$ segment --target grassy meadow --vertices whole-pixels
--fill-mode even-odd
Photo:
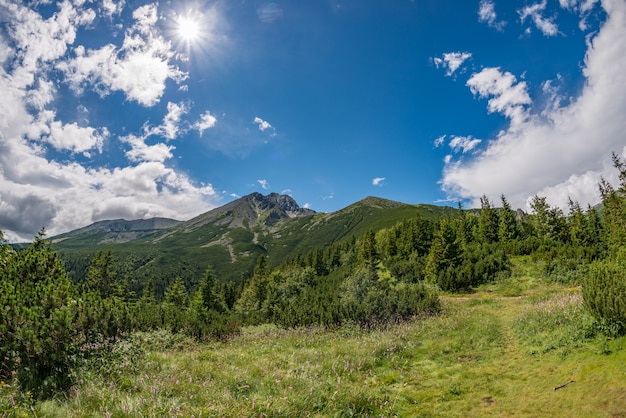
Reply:
[[[596,333],[593,320],[583,308],[580,288],[551,283],[541,278],[530,258],[516,258],[511,276],[481,287],[471,294],[442,294],[443,311],[441,315],[371,330],[348,326],[331,330],[316,328],[284,330],[269,325],[243,329],[242,334],[224,342],[201,343],[162,331],[145,334],[134,334],[120,341],[93,348],[109,350],[101,364],[85,365],[78,384],[68,393],[51,400],[36,401],[36,394],[20,394],[5,382],[0,383],[0,416],[126,417],[175,416],[183,417],[362,416],[438,417],[443,416],[484,417],[626,417],[626,338],[607,339]]]

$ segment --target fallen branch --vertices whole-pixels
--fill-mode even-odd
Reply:
[[[574,380],[569,380],[569,381],[565,383],[560,385],[553,388],[553,390],[557,390],[563,388],[572,383],[576,381]]]

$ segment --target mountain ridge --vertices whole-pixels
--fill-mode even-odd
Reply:
[[[418,217],[434,221],[442,216],[450,216],[457,211],[450,207],[419,204],[415,205],[369,196],[335,212],[323,213],[300,207],[291,196],[272,193],[266,196],[259,193],[252,193],[213,209],[186,221],[164,221],[163,228],[140,231],[130,231],[126,229],[140,229],[140,225],[148,220],[126,221],[122,220],[102,221],[52,238],[55,248],[65,263],[71,278],[77,282],[82,281],[97,250],[107,248],[112,250],[122,276],[128,277],[135,292],[140,292],[147,281],[153,281],[156,292],[161,294],[176,277],[181,277],[189,288],[193,288],[208,266],[212,267],[220,282],[239,282],[251,273],[260,255],[264,255],[273,267],[288,259],[345,240],[361,237],[367,230],[377,231],[407,219]]]

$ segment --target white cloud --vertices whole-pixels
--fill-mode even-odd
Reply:
[[[531,100],[527,90],[526,82],[517,82],[516,77],[509,72],[501,72],[500,68],[486,68],[481,71],[472,75],[466,84],[470,89],[472,93],[482,98],[492,97],[488,101],[488,109],[490,113],[495,112],[501,113],[508,117],[511,121],[511,126],[514,127],[522,123],[527,117],[524,105],[531,105]]]
[[[626,74],[623,70],[623,59],[626,55],[626,3],[622,0],[606,0],[601,3],[607,14],[607,19],[595,37],[589,40],[583,71],[585,83],[581,93],[561,107],[553,107],[544,112],[536,111],[516,125],[513,124],[488,143],[487,148],[473,159],[450,161],[445,168],[441,182],[443,189],[456,199],[473,199],[477,205],[479,197],[485,194],[496,201],[501,193],[505,193],[512,205],[524,208],[529,197],[535,194],[546,195],[551,204],[566,208],[568,195],[586,207],[586,203],[596,204],[599,200],[597,182],[601,175],[608,179],[615,179],[615,174],[610,161],[610,152],[624,152],[624,134],[626,127]],[[497,80],[503,80],[503,73],[494,71],[490,82],[475,84],[476,92],[514,92],[506,100],[504,93],[496,95],[498,102],[489,104],[489,111],[501,109],[504,113],[531,101],[525,89],[508,80],[498,88]]]
[[[479,22],[487,23],[487,25],[494,28],[498,30],[502,30],[507,23],[503,21],[497,21],[497,15],[495,11],[495,3],[491,0],[481,0],[479,6],[478,14],[478,18]]]
[[[372,180],[372,185],[377,186],[383,186],[386,179],[385,177],[377,177]]]
[[[76,122],[65,124],[55,119],[56,115],[54,111],[45,110],[39,113],[37,124],[41,129],[32,137],[39,136],[38,140],[48,143],[57,150],[62,151],[67,150],[73,153],[85,153],[90,150],[95,148],[102,153],[102,147],[104,142],[110,135],[107,128],[97,129],[90,127],[80,127]]]
[[[196,185],[187,177],[157,161],[143,161],[133,166],[124,167],[88,169],[76,163],[50,161],[40,155],[25,141],[19,138],[0,139],[0,227],[11,240],[29,240],[44,225],[50,234],[55,234],[86,225],[99,220],[121,217],[132,219],[158,216],[187,219],[213,207],[217,197],[211,185]]]
[[[267,180],[263,179],[261,179],[257,180],[257,182],[261,187],[262,189],[266,190],[270,188],[270,186]]]
[[[201,115],[200,120],[193,124],[193,128],[198,130],[201,136],[205,130],[212,128],[217,124],[217,118],[208,111],[207,111]]]
[[[131,149],[124,154],[131,162],[152,161],[164,162],[172,157],[172,151],[176,148],[159,142],[149,146],[145,141],[152,136],[160,136],[168,141],[176,139],[181,131],[180,126],[182,116],[190,111],[188,106],[183,103],[176,104],[168,101],[167,108],[167,112],[161,125],[155,126],[144,125],[143,131],[143,135],[139,136],[131,134],[126,136],[120,137],[121,141],[130,145]]]
[[[140,137],[133,135],[129,135],[124,137],[120,137],[120,140],[130,145],[131,149],[125,153],[126,157],[133,162],[143,162],[150,161],[163,162],[171,158],[172,158],[172,150],[176,148],[162,143],[157,143],[153,145],[147,145],[145,141],[147,137]]]
[[[106,45],[99,49],[87,50],[81,45],[74,49],[75,58],[66,63],[59,63],[58,68],[62,70],[74,91],[80,94],[87,85],[93,86],[103,97],[113,91],[123,91],[128,98],[146,106],[157,104],[164,92],[167,79],[171,79],[178,83],[182,82],[188,75],[169,62],[175,56],[170,43],[156,33],[154,26],[157,20],[157,4],[149,4],[136,9],[133,14],[136,23],[125,35],[123,43],[119,48],[111,44]]]
[[[466,136],[453,136],[448,145],[453,149],[454,152],[460,152],[465,153],[474,149],[477,145],[481,143],[481,140],[473,138],[470,136],[464,137]]]
[[[147,129],[147,135],[158,135],[168,140],[176,139],[180,130],[179,123],[180,125],[181,117],[189,111],[188,106],[183,103],[175,104],[177,103],[168,102],[167,107],[168,112],[164,118],[162,124],[156,127]]]
[[[276,135],[276,129],[268,122],[258,117],[254,117],[253,123],[258,125],[258,129],[263,132],[267,131],[265,130],[270,130],[270,137],[275,137]]]
[[[449,53],[444,53],[441,58],[437,57],[433,59],[434,62],[437,68],[447,68],[446,76],[452,76],[461,66],[467,59],[471,58],[472,54],[468,52],[451,52]]]
[[[100,152],[107,143],[115,139],[108,129],[90,127],[87,118],[88,112],[78,107],[79,122],[61,120],[56,111],[49,108],[59,99],[56,84],[67,80],[74,88],[90,87],[101,93],[117,89],[127,94],[127,98],[147,105],[158,100],[161,79],[155,76],[165,64],[167,77],[177,73],[164,59],[170,57],[169,45],[150,31],[155,16],[149,7],[137,15],[138,27],[126,33],[123,47],[118,49],[111,45],[87,53],[83,47],[75,47],[75,58],[66,65],[68,45],[73,44],[78,26],[90,24],[94,18],[93,10],[86,8],[77,11],[69,1],[57,3],[58,10],[45,20],[19,2],[0,0],[4,21],[11,21],[11,30],[0,38],[0,59],[11,63],[0,67],[0,207],[0,227],[11,240],[29,240],[43,226],[53,235],[100,220],[121,217],[132,219],[158,216],[187,219],[213,207],[220,200],[211,185],[195,183],[188,177],[163,163],[171,157],[171,147],[158,143],[147,145],[146,140],[151,133],[147,127],[141,136],[128,135],[118,139],[132,147],[126,154],[132,165],[124,166],[99,167],[93,162],[82,165],[74,154],[81,153],[88,157],[93,150]],[[171,104],[162,125],[156,128],[166,138],[176,137],[184,106]],[[133,83],[121,80],[124,71],[135,72],[135,77],[159,82]],[[81,67],[76,60],[91,54],[99,59],[83,61],[86,67]],[[59,80],[51,71],[61,69],[68,78]],[[147,56],[155,59],[146,61],[132,68],[132,63]],[[61,155],[58,161],[53,160],[54,153]]]
[[[125,5],[125,0],[121,0],[117,3],[113,0],[102,0],[102,7],[104,14],[110,18],[116,15],[119,15],[123,9]]]
[[[578,12],[579,16],[580,16],[579,27],[582,31],[588,30],[587,19],[591,11],[595,5],[595,4],[600,2],[600,0],[559,0],[560,6],[565,9],[569,10],[573,12]]]
[[[547,37],[558,35],[558,26],[554,22],[554,18],[546,18],[541,14],[546,10],[547,0],[543,0],[542,2],[527,6],[517,11],[522,22],[522,23],[528,18],[530,17],[538,29]]]
[[[444,143],[446,136],[447,135],[443,135],[435,139],[434,143],[433,141],[433,146],[436,148],[440,147]]]
[[[64,55],[67,49],[67,45],[73,43],[75,39],[77,26],[91,23],[95,18],[95,13],[89,9],[77,10],[68,0],[59,4],[60,9],[49,18],[44,20],[41,16],[18,3],[2,1],[1,5],[9,16],[9,20],[12,24],[12,31],[11,36],[17,47],[20,68],[17,75],[25,82],[19,86],[24,88],[33,82],[32,74],[39,64],[50,62]]]
[[[258,124],[258,127],[260,131],[264,131],[268,129],[272,128],[272,125],[268,122],[258,117],[255,117],[253,123]]]

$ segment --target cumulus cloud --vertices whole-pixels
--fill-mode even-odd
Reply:
[[[146,141],[153,136],[158,136],[163,138],[167,141],[176,139],[181,131],[180,126],[182,116],[189,111],[188,106],[182,103],[179,104],[168,102],[167,107],[167,112],[161,124],[157,126],[144,125],[143,134],[138,136],[132,134],[120,137],[121,141],[131,146],[131,149],[125,153],[126,157],[133,162],[148,161],[154,161],[163,162],[171,158],[174,147],[161,142],[157,142],[149,146]]]
[[[64,72],[67,81],[76,93],[81,94],[86,86],[91,86],[104,97],[112,91],[122,91],[128,98],[146,106],[153,106],[159,101],[164,92],[167,80],[171,79],[178,83],[183,81],[188,75],[169,62],[176,56],[170,43],[158,34],[154,26],[157,21],[157,4],[148,4],[137,9],[132,13],[136,23],[126,32],[122,47],[109,44],[99,49],[86,49],[81,45],[74,49],[75,57],[67,62],[59,63],[58,68]]]
[[[131,146],[131,149],[125,153],[126,157],[133,162],[151,161],[162,162],[172,158],[172,150],[176,148],[162,143],[158,143],[151,145],[146,144],[146,137],[142,136],[129,135],[120,138],[121,141],[126,143]]]
[[[384,181],[387,179],[384,177],[377,177],[372,180],[372,185],[377,186],[381,186],[381,188],[384,184]]]
[[[52,106],[59,100],[57,85],[66,82],[72,88],[81,90],[89,88],[101,94],[116,90],[123,91],[128,99],[147,105],[157,103],[164,80],[181,74],[167,62],[172,57],[169,45],[154,32],[157,6],[151,5],[134,14],[135,24],[126,34],[121,48],[109,44],[100,49],[87,51],[82,45],[71,49],[79,27],[93,23],[95,13],[91,8],[73,6],[82,2],[61,2],[57,4],[58,10],[45,19],[22,3],[0,0],[3,24],[7,21],[10,29],[0,38],[0,60],[11,64],[0,66],[0,204],[0,228],[11,241],[29,240],[43,226],[53,235],[108,218],[121,217],[132,219],[158,216],[187,219],[215,206],[220,199],[210,184],[197,184],[187,176],[164,164],[172,155],[173,147],[147,138],[156,134],[170,141],[180,134],[181,116],[188,111],[184,104],[169,103],[162,124],[154,128],[144,127],[143,133],[117,137],[106,128],[89,126],[88,111],[83,105],[77,107],[80,121],[64,120]],[[131,147],[126,153],[127,160],[104,167],[76,155],[91,156],[93,152],[101,153],[110,141],[118,141]],[[104,2],[106,8],[114,2]]]
[[[9,2],[3,1],[0,5],[5,9],[11,29],[11,37],[16,46],[17,58],[21,64],[15,75],[20,87],[26,87],[34,81],[33,72],[40,64],[50,62],[66,54],[68,44],[72,44],[76,37],[76,26],[90,24],[95,18],[95,11],[88,9],[77,10],[68,0],[59,4],[60,9],[47,19],[43,19],[40,15],[23,6],[18,2]]]
[[[481,0],[479,4],[478,17],[479,22],[485,23],[489,26],[494,28],[498,30],[502,30],[506,24],[506,22],[497,20],[497,15],[495,9],[495,3],[491,0]]]
[[[475,205],[483,194],[494,200],[504,192],[512,205],[524,208],[529,197],[535,194],[546,195],[551,204],[566,208],[568,196],[584,205],[599,202],[597,182],[600,177],[615,178],[610,161],[610,152],[623,153],[626,128],[626,74],[623,70],[623,59],[626,55],[626,3],[622,0],[607,0],[602,3],[608,17],[597,35],[589,40],[583,70],[585,84],[579,95],[571,100],[564,100],[565,105],[553,107],[544,112],[535,112],[531,115],[518,108],[532,105],[525,86],[515,82],[514,77],[497,69],[488,69],[487,77],[476,79],[467,85],[482,97],[493,97],[488,104],[489,111],[501,111],[511,119],[511,126],[489,141],[488,146],[473,159],[450,160],[445,167],[441,184],[451,197],[474,200]],[[523,118],[518,117],[520,113],[525,113]]]
[[[116,15],[119,15],[123,9],[125,5],[125,1],[121,0],[117,3],[113,0],[102,0],[102,9],[105,15],[110,18]]]
[[[85,153],[89,150],[95,148],[102,153],[102,146],[105,140],[110,136],[107,128],[103,128],[98,130],[91,127],[82,127],[75,123],[63,123],[55,119],[55,112],[51,111],[42,111],[39,116],[39,121],[41,128],[41,140],[45,141],[58,150],[68,150],[74,153],[80,152]]]
[[[446,68],[446,76],[452,76],[462,65],[467,59],[471,58],[472,54],[468,52],[451,52],[449,53],[445,53],[440,57],[435,57],[433,60],[437,68]]]
[[[486,68],[481,71],[472,75],[466,84],[470,89],[472,93],[482,98],[492,97],[488,101],[488,109],[490,113],[495,112],[499,112],[510,118],[512,127],[518,126],[526,119],[527,115],[524,106],[531,103],[531,99],[527,91],[527,87],[526,82],[518,82],[515,76],[509,72],[503,72],[498,68]]]
[[[217,118],[208,111],[204,112],[200,118],[197,122],[192,125],[194,129],[198,130],[199,134],[202,135],[205,130],[212,128],[217,124]]]
[[[523,22],[529,17],[535,25],[545,36],[550,37],[558,34],[558,27],[556,23],[554,23],[554,18],[545,18],[543,15],[547,5],[547,0],[543,0],[542,2],[529,5],[517,11],[523,24]]]
[[[154,127],[145,127],[146,136],[153,135],[157,135],[169,140],[176,139],[180,131],[180,124],[182,116],[189,112],[189,107],[183,103],[175,104],[177,103],[167,102],[167,113],[164,118],[162,124]]]

